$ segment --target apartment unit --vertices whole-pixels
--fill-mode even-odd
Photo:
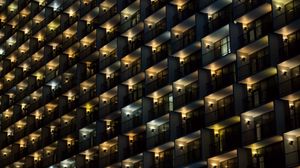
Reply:
[[[209,168],[279,168],[300,166],[300,0],[0,0],[0,167],[7,168],[104,168],[168,168],[172,167]]]

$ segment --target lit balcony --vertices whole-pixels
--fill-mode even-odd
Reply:
[[[121,21],[121,16],[118,14],[116,14],[116,15],[112,17],[100,26],[102,28],[105,30],[106,34],[105,38],[106,42],[108,42],[112,40],[116,37],[120,30],[119,26]]]
[[[117,136],[121,133],[121,115],[119,111],[118,111],[106,116],[100,123],[101,127],[100,136],[101,142],[108,140]]]
[[[143,165],[143,154],[139,154],[135,156],[133,156],[131,157],[122,161],[122,168],[126,168],[137,167],[143,167],[144,163]]]
[[[76,163],[76,167],[83,166],[87,168],[90,168],[99,167],[99,151],[98,146],[94,146],[96,147],[91,148],[80,153],[75,157],[78,158],[79,158],[83,161],[78,161],[77,159]]]
[[[105,142],[99,145],[99,149],[100,161],[100,167],[104,167],[112,164],[118,161],[119,155],[118,139],[117,137],[113,139]]]
[[[208,159],[208,168],[228,168],[226,167],[235,168],[239,168],[239,161],[238,154],[237,150],[232,150],[232,151],[219,155],[209,158]]]
[[[293,58],[292,58],[279,64],[278,65],[278,69],[279,89],[279,93],[280,97],[288,96],[289,95],[294,94],[298,94],[298,93],[300,90],[299,85],[300,87],[300,64],[299,60],[300,56],[298,56]]]
[[[235,109],[235,105],[234,98],[235,96],[233,92],[233,87],[232,85],[209,95],[205,97],[205,123],[206,125],[210,125],[228,118],[232,117],[237,114],[237,113]]]
[[[264,167],[285,167],[285,162],[284,149],[283,140],[282,136],[276,136],[247,146],[245,147],[251,149],[251,156],[252,164],[248,166],[255,168]]]
[[[161,168],[169,167],[173,167],[174,163],[173,165],[174,147],[174,142],[169,142],[162,145],[156,147],[148,151],[152,153],[151,157],[152,163],[151,165],[154,167],[163,167]],[[149,158],[150,160],[150,157]]]
[[[300,5],[298,0],[281,0],[277,1],[272,1],[273,11],[273,24],[275,29],[281,28],[281,27],[289,24],[296,20],[300,17]]]
[[[212,62],[219,61],[224,64],[223,62],[229,62],[227,61],[234,59],[231,57],[234,57],[232,51],[233,51],[233,47],[231,46],[232,40],[234,41],[235,39],[229,36],[229,32],[235,27],[235,25],[229,24],[206,36],[201,40],[202,44],[201,43],[202,49],[202,64],[205,66],[212,63]]]
[[[298,35],[300,31],[298,27],[299,27],[300,23],[300,20],[297,20],[291,24],[284,27],[275,32],[282,35],[282,44],[281,44],[279,61],[281,62],[289,59],[300,54],[298,47],[300,43],[300,36]]]
[[[298,144],[299,144],[300,138],[299,140],[300,134],[299,134],[300,129],[299,128],[285,133],[284,132],[283,139],[284,143],[282,144],[284,145],[285,159],[286,167],[296,167],[300,165],[300,148]]]
[[[166,32],[162,34],[156,37],[156,38],[145,44],[146,46],[151,47],[152,54],[147,58],[147,67],[149,67],[156,64],[157,63],[163,60],[168,57],[169,53],[170,53],[169,49],[168,42],[169,41],[171,37],[171,33],[170,32]]]
[[[168,75],[169,73],[168,64],[168,60],[166,59],[151,67],[146,70],[145,91],[146,95],[147,94],[151,93],[165,86],[169,83],[169,79]]]
[[[287,96],[283,98],[283,99],[287,101],[288,104],[286,108],[285,109],[286,116],[285,120],[286,124],[286,128],[287,130],[291,130],[299,128],[300,124],[300,106],[299,95],[294,95],[296,96],[290,95],[292,96]]]
[[[124,97],[124,104],[129,104],[136,101],[140,99],[145,95],[144,92],[144,84],[145,74],[143,73],[139,73],[139,74],[129,79],[122,83],[123,84],[127,86],[127,93]]]
[[[96,124],[94,123],[91,124],[79,130],[78,146],[80,151],[91,148],[94,146],[96,146],[98,143],[96,135]]]
[[[134,128],[136,129],[131,130],[127,133],[125,134],[126,138],[126,147],[124,152],[124,156],[125,158],[136,155],[145,151],[146,149],[146,127],[147,126],[143,125],[139,127]]]
[[[207,29],[208,33],[210,33],[224,26],[229,22],[230,22],[232,11],[232,0],[217,0],[201,10],[201,12],[207,14],[208,18],[208,22],[206,26],[205,24],[205,29]]]
[[[174,104],[174,109],[176,109],[182,106],[187,105],[192,102],[198,99],[199,95],[199,91],[198,86],[199,88],[198,77],[198,72],[196,71],[189,75],[182,78],[174,82],[173,85]]]
[[[197,28],[196,21],[197,23],[196,17],[197,19],[196,15],[194,15],[192,16],[178,24],[171,29],[171,36],[172,53],[173,53],[189,45],[195,41],[197,37]]]
[[[242,16],[247,17],[245,16],[249,17],[258,15],[259,13],[263,13],[269,11],[271,11],[271,4],[267,3],[267,0],[246,0],[242,1],[238,0],[233,0],[233,14],[234,18],[237,18]]]
[[[141,66],[142,66],[141,50],[140,48],[122,58],[121,61],[121,71],[122,75],[121,76],[121,80],[123,81],[131,77],[132,77],[140,72],[141,72],[142,68]]]
[[[177,70],[176,71],[178,78],[184,77],[185,76],[197,70],[200,65],[201,47],[201,42],[197,42],[193,43],[181,50],[171,55],[174,56],[176,58],[178,58],[178,64],[179,66]]]
[[[260,141],[275,135],[276,133],[276,127],[277,127],[276,123],[274,106],[273,101],[269,103],[261,106],[252,110],[242,113],[241,119],[242,121],[242,141],[243,145],[247,145],[255,142]]]
[[[128,52],[132,52],[138,48],[143,44],[143,34],[144,26],[143,22],[141,22],[139,23],[128,30],[121,35],[126,38],[127,38],[127,44]]]
[[[143,123],[143,113],[142,104],[142,100],[140,100],[136,102],[126,106],[122,108],[122,132],[126,132],[139,126]]]
[[[118,95],[117,93],[118,91],[117,87],[114,88],[100,95],[100,106],[101,116],[104,116],[113,112],[117,110],[118,108]]]
[[[172,111],[173,109],[173,102],[172,87],[173,86],[169,85],[148,95],[149,98],[152,98],[153,102],[151,102],[152,104],[152,108],[149,112],[148,116],[148,120],[151,120],[159,117]]]
[[[130,28],[134,26],[138,23],[140,22],[140,0],[135,0],[134,2],[129,5],[120,12],[121,17],[121,21],[119,26],[120,28],[120,32],[124,32]]]
[[[226,152],[237,148],[241,144],[240,131],[240,118],[239,116],[235,116],[228,119],[227,119],[215,124],[208,127],[206,128],[210,129],[210,139],[209,150],[210,156],[212,156]]]
[[[177,19],[176,17],[177,23],[178,23],[185,19],[189,17],[197,11],[200,3],[198,2],[187,0],[179,0],[181,1],[175,0],[173,0],[169,3],[171,4],[175,6],[176,6],[177,10]]]
[[[103,80],[101,86],[101,90],[104,91],[112,88],[119,84],[121,76],[120,73],[121,63],[122,62],[118,61],[114,63],[102,70],[101,73],[104,79]]]
[[[169,141],[170,139],[170,129],[169,114],[166,114],[166,115],[151,121],[147,123],[147,148],[152,148],[154,147],[162,144]]]
[[[269,10],[269,12],[261,16],[257,16],[259,13],[254,17],[249,19],[245,16],[236,20],[236,22],[240,23],[240,28],[243,29],[243,33],[240,35],[239,39],[241,46],[249,44],[269,34],[268,33],[271,29],[272,31],[272,17],[271,10]]]
[[[272,51],[270,51],[268,35],[242,48],[237,51],[237,58],[238,56],[237,62],[238,72],[237,70],[238,75],[238,79],[241,80],[253,75],[254,75],[269,68],[273,63],[275,59],[271,58],[270,55],[272,55]],[[274,56],[275,58],[275,53]]]
[[[204,118],[203,114],[205,113],[204,103],[202,100],[198,100],[191,103],[176,110],[174,111],[180,113],[180,118],[181,118],[179,123],[180,123],[178,127],[177,128],[177,135],[180,136],[186,135],[200,129],[202,127],[204,127]]]
[[[253,76],[246,78],[240,82],[247,85],[247,96],[244,100],[245,105],[246,109],[250,109],[264,104],[269,102],[270,101],[275,97],[278,95],[278,88],[276,80],[276,75],[277,71],[276,68],[271,67]]]
[[[201,135],[200,131],[196,131],[196,132],[190,134],[175,140],[175,150],[174,163],[174,167],[178,167],[191,165],[202,160],[201,147],[201,141],[200,139]]]
[[[154,13],[150,16],[145,19],[144,22],[144,41],[147,42],[160,34],[166,31],[167,29],[167,25],[166,8],[168,7],[162,7],[162,8],[158,10],[158,11]]]
[[[111,42],[100,48],[99,54],[100,60],[100,69],[103,69],[108,66],[112,64],[117,61],[117,40],[115,40]]]

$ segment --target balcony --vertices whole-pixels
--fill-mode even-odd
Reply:
[[[109,154],[107,154],[104,156],[100,157],[99,162],[100,162],[99,166],[100,164],[100,167],[105,167],[117,162],[119,157],[118,156],[118,152],[110,151],[109,150]]]
[[[146,133],[144,132],[139,132],[134,135],[129,137],[128,136],[129,142],[127,147],[124,151],[124,157],[127,157],[125,158],[139,154],[145,151],[146,149]]]
[[[132,77],[137,74],[141,71],[141,59],[137,59],[139,60],[136,60],[133,62],[129,64],[127,63],[123,66],[125,66],[121,73],[122,74],[121,77],[121,81],[124,81],[129,78]]]
[[[224,88],[234,83],[235,81],[235,64],[233,63],[231,63],[219,69],[215,70],[211,70],[211,81],[207,83],[207,86],[209,93],[212,93]]]
[[[243,24],[243,34],[239,37],[240,45],[243,46],[244,46],[257,40],[268,34],[269,31],[273,29],[272,24],[271,14],[269,13],[251,22],[246,25]]]
[[[298,47],[299,47],[300,43],[300,31],[296,31],[296,32],[290,34],[286,36],[283,36],[283,44],[281,48],[280,49],[280,55],[279,59],[280,61],[284,61],[289,59],[299,54],[300,54]]]
[[[275,6],[277,5],[277,9],[273,9],[273,13],[274,17],[273,16],[274,24],[274,28],[277,29],[289,24],[296,20],[300,17],[300,5],[299,0],[292,0],[288,1],[282,1],[284,4],[276,4],[276,2],[273,2],[273,6]]]
[[[218,11],[212,14],[208,14],[208,22],[206,26],[205,24],[205,30],[208,30],[208,33],[211,33],[215,31],[224,26],[231,21],[232,8],[232,4],[229,4]]]
[[[214,137],[211,138],[215,139],[212,141],[214,142],[210,144],[209,149],[210,147],[211,156],[223,153],[237,148],[240,144],[240,124],[238,123],[219,130],[216,132],[215,133]],[[234,137],[236,138],[231,138]]]
[[[187,166],[196,162],[198,162],[202,159],[201,144],[200,136],[200,131],[196,131],[198,132],[195,132],[186,136],[175,140],[175,150],[174,163],[174,167],[178,167]]]
[[[284,78],[287,78],[279,82],[279,93],[280,97],[283,97],[296,92],[300,90],[299,85],[300,87],[300,76],[299,72],[300,66],[299,66],[292,68],[290,71],[290,77],[288,77],[286,73],[286,75],[283,74],[283,76],[287,76]]]
[[[289,108],[286,109],[287,114],[286,115],[286,126],[287,130],[291,130],[296,129],[300,127],[300,104],[299,106],[300,101],[299,100],[295,100],[295,101],[288,102],[290,103]]]
[[[137,109],[139,110],[136,110],[132,112],[127,112],[125,115],[123,112],[122,125],[121,123],[122,128],[122,132],[126,132],[139,126],[142,125],[143,121],[143,116],[142,109]]]
[[[127,104],[133,103],[134,102],[140,99],[140,97],[141,99],[144,94],[145,96],[144,91],[143,83],[139,83],[134,85],[133,85],[131,89],[129,89],[129,93],[126,95],[125,95],[124,99],[124,103]]]
[[[238,155],[238,150],[232,150],[232,151],[219,155],[213,157],[208,159],[208,164],[207,162],[209,168],[216,168],[214,167],[225,168],[229,167],[232,168],[238,168],[244,163],[241,163],[239,164],[240,159]]]
[[[274,76],[272,77],[271,77],[261,81],[254,84],[250,87],[248,89],[248,96],[246,102],[245,100],[247,109],[251,109],[252,108],[257,107],[266,103],[270,101],[279,94],[277,92],[276,78]]]
[[[163,115],[168,113],[172,110],[171,107],[174,104],[168,100],[166,100],[170,97],[166,96],[163,96],[165,97],[162,97],[155,101],[153,107],[149,112],[149,117],[148,117],[150,120],[153,119],[163,116]]]
[[[166,7],[163,7],[158,11],[153,14],[145,19],[144,22],[145,27],[144,30],[144,42],[148,42],[149,41],[155,37],[159,35],[167,30],[167,24],[166,11]]]
[[[175,82],[174,83],[174,87],[176,87],[177,88],[173,91],[174,93],[174,109],[176,109],[180,107],[188,104],[198,99],[199,94],[198,83],[198,73],[194,73],[184,78],[183,78]],[[188,78],[192,76],[193,76],[193,80]]]
[[[238,67],[238,76],[239,80],[245,79],[246,78],[252,75],[256,74],[261,71],[271,66],[271,61],[269,53],[269,47],[266,47],[262,49],[253,53],[246,58],[242,58],[241,62],[241,66]]]
[[[238,1],[236,5],[233,8],[233,17],[236,18],[240,17],[248,12],[249,12],[261,5],[267,2],[266,0],[246,0],[242,1]]]
[[[250,120],[247,121],[247,126],[245,126],[249,128],[242,132],[242,144],[244,145],[248,145],[255,142],[268,138],[275,135],[276,133],[276,128],[275,115],[274,113],[276,112],[268,112],[264,114],[262,114],[257,117],[253,116],[255,117],[253,122],[252,124]],[[250,125],[253,124],[253,126]]]
[[[169,115],[165,115],[165,116],[158,118],[147,123],[147,141],[146,139],[148,149],[166,143],[164,142],[168,142],[170,139],[170,133],[169,120],[168,122]]]
[[[102,111],[102,115],[104,116],[109,114],[117,110],[118,108],[118,100],[117,96],[114,96],[108,100],[104,99],[106,100],[103,99],[102,101],[103,103],[102,108],[100,105],[100,111]]]

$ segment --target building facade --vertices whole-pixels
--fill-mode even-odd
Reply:
[[[94,168],[98,167],[123,168],[168,168],[172,167],[211,168],[279,168],[300,166],[300,0],[0,0],[0,167],[11,168]]]

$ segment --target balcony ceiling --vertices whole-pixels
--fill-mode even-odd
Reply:
[[[256,117],[264,114],[273,110],[274,110],[274,107],[273,102],[270,102],[254,109],[248,111],[242,114],[242,116],[246,116],[245,117],[247,116],[255,118]]]
[[[254,150],[259,149],[272,144],[279,142],[283,140],[282,136],[278,135],[279,136],[274,136],[264,140],[251,144],[245,147],[248,148],[252,149]]]
[[[220,0],[216,1],[210,5],[200,11],[203,13],[206,13],[210,15],[211,15],[217,12],[224,7],[232,3],[232,0]]]
[[[264,3],[266,4],[261,5],[258,7],[254,9],[242,16],[236,19],[235,21],[246,25],[250,23],[258,18],[263,15],[267,13],[271,12],[272,8],[272,5],[268,3]]]

